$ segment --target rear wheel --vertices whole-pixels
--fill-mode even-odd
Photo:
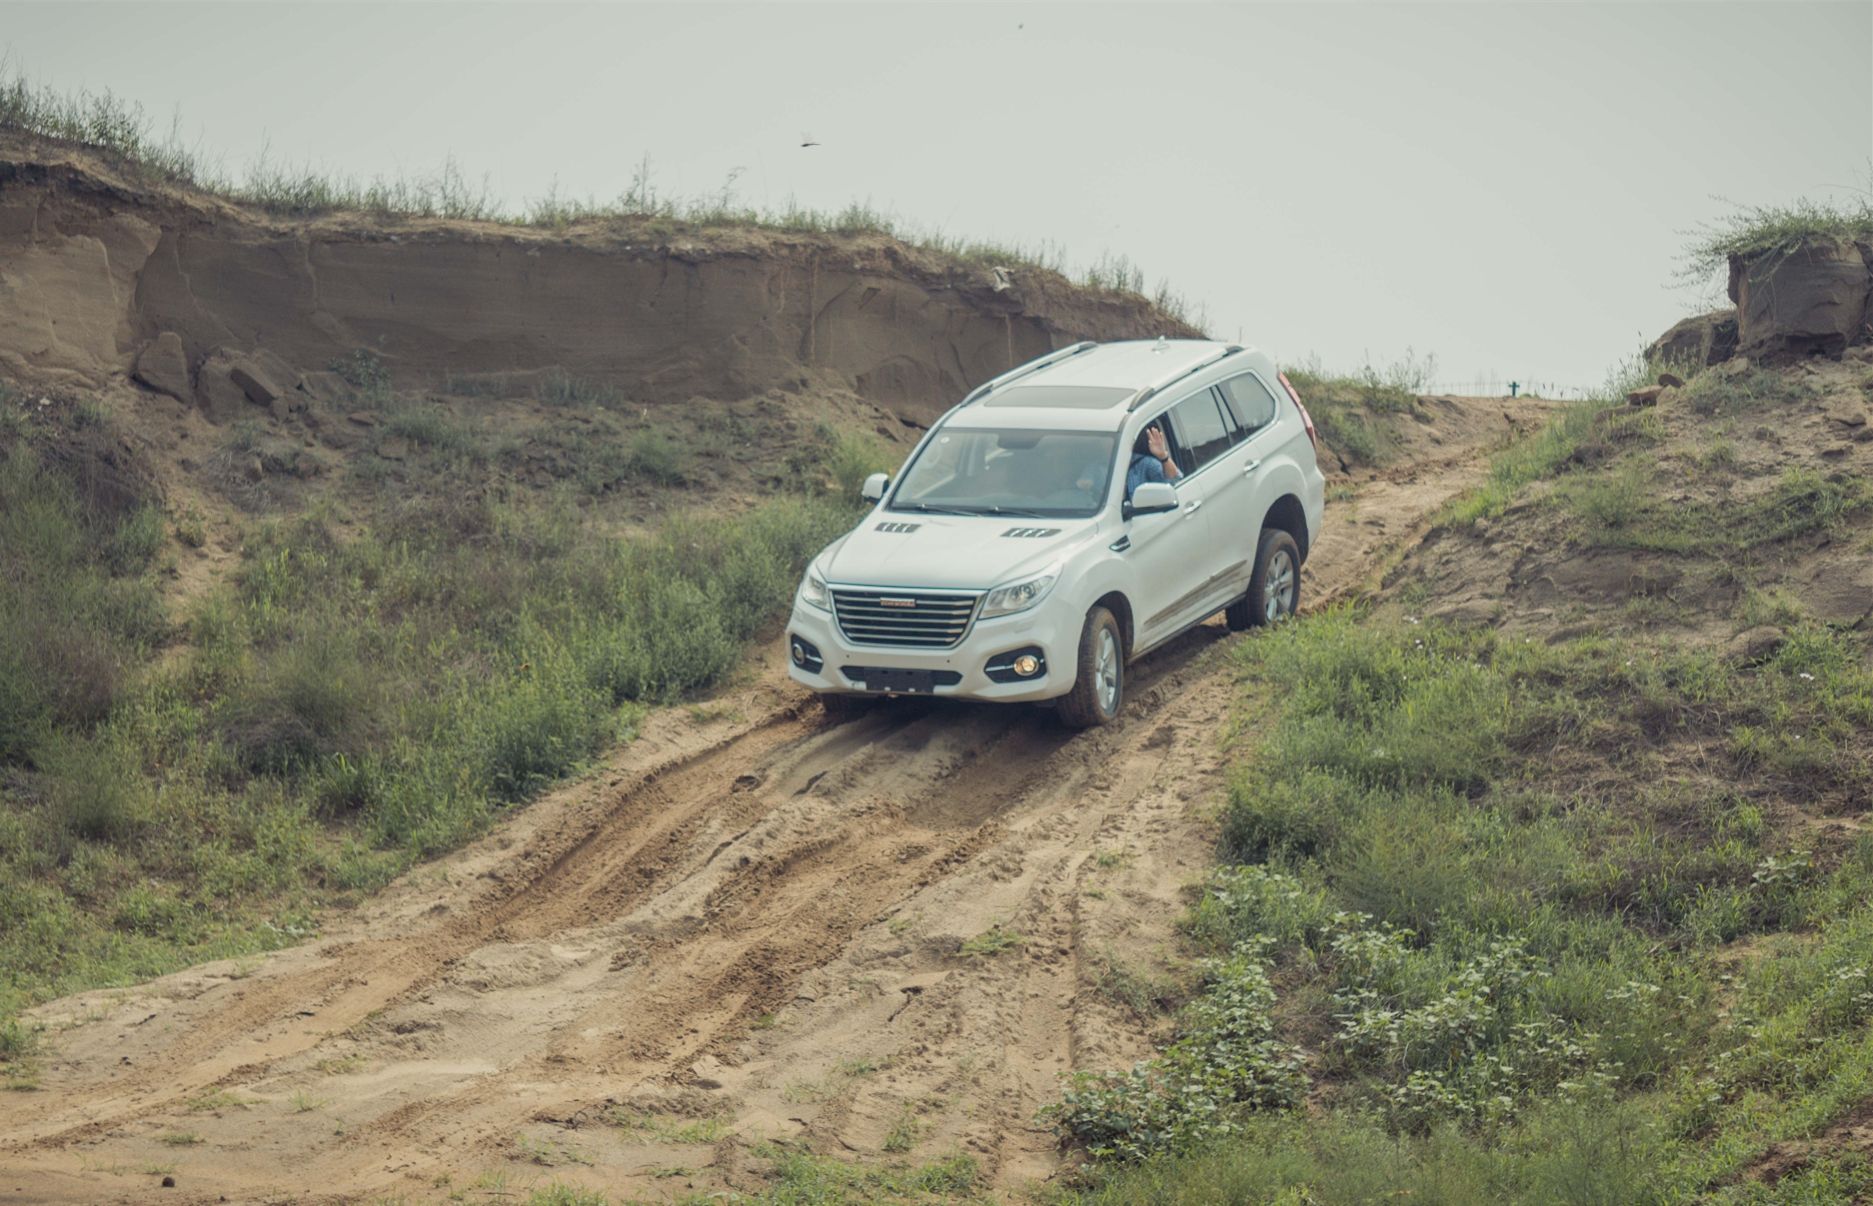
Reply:
[[[1079,643],[1076,680],[1073,689],[1058,701],[1058,715],[1069,727],[1086,728],[1106,724],[1117,717],[1123,703],[1124,657],[1123,638],[1116,619],[1106,608],[1095,606],[1088,613]]]
[[[1298,546],[1290,534],[1280,529],[1270,528],[1262,530],[1249,587],[1244,597],[1226,609],[1226,620],[1231,630],[1240,631],[1253,627],[1271,625],[1291,616],[1297,611],[1300,594],[1300,556]]]

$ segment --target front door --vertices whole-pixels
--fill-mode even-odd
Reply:
[[[1166,427],[1181,476],[1175,483],[1181,505],[1176,513],[1138,517],[1131,521],[1132,553],[1139,572],[1136,648],[1145,649],[1228,603],[1232,584],[1248,571],[1235,563],[1236,548],[1217,543],[1210,502],[1229,484],[1217,469],[1218,461],[1231,449],[1233,424],[1226,422],[1213,391],[1206,388],[1174,404],[1158,421]]]

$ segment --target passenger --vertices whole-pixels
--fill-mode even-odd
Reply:
[[[1175,482],[1182,474],[1170,454],[1167,440],[1160,426],[1153,424],[1137,439],[1126,477],[1125,501],[1131,501],[1137,486],[1145,482]],[[1088,463],[1082,470],[1077,481],[1078,488],[1092,496],[1095,503],[1100,502],[1104,483],[1104,464],[1096,461]]]
[[[1137,487],[1146,482],[1174,482],[1181,477],[1181,472],[1170,454],[1167,438],[1161,426],[1153,422],[1135,445],[1127,475],[1125,499],[1130,502]]]

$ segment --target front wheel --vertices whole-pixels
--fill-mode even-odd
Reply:
[[[1122,636],[1116,619],[1105,607],[1094,606],[1087,615],[1079,644],[1075,685],[1058,703],[1058,713],[1063,723],[1073,728],[1088,728],[1108,723],[1117,718],[1123,702],[1124,652]]]
[[[818,696],[822,711],[828,724],[836,725],[863,718],[873,711],[878,701],[874,697],[843,694],[825,693]]]
[[[1252,627],[1272,625],[1294,614],[1298,607],[1300,592],[1300,558],[1298,546],[1290,534],[1276,527],[1262,530],[1249,587],[1244,597],[1225,610],[1226,621],[1231,630],[1242,631]]]

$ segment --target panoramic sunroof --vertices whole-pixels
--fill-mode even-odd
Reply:
[[[1116,405],[1132,396],[1135,391],[1127,388],[1088,386],[1063,386],[1034,385],[1013,387],[993,392],[982,404],[987,407],[1058,408],[1069,409],[1105,409]]]

